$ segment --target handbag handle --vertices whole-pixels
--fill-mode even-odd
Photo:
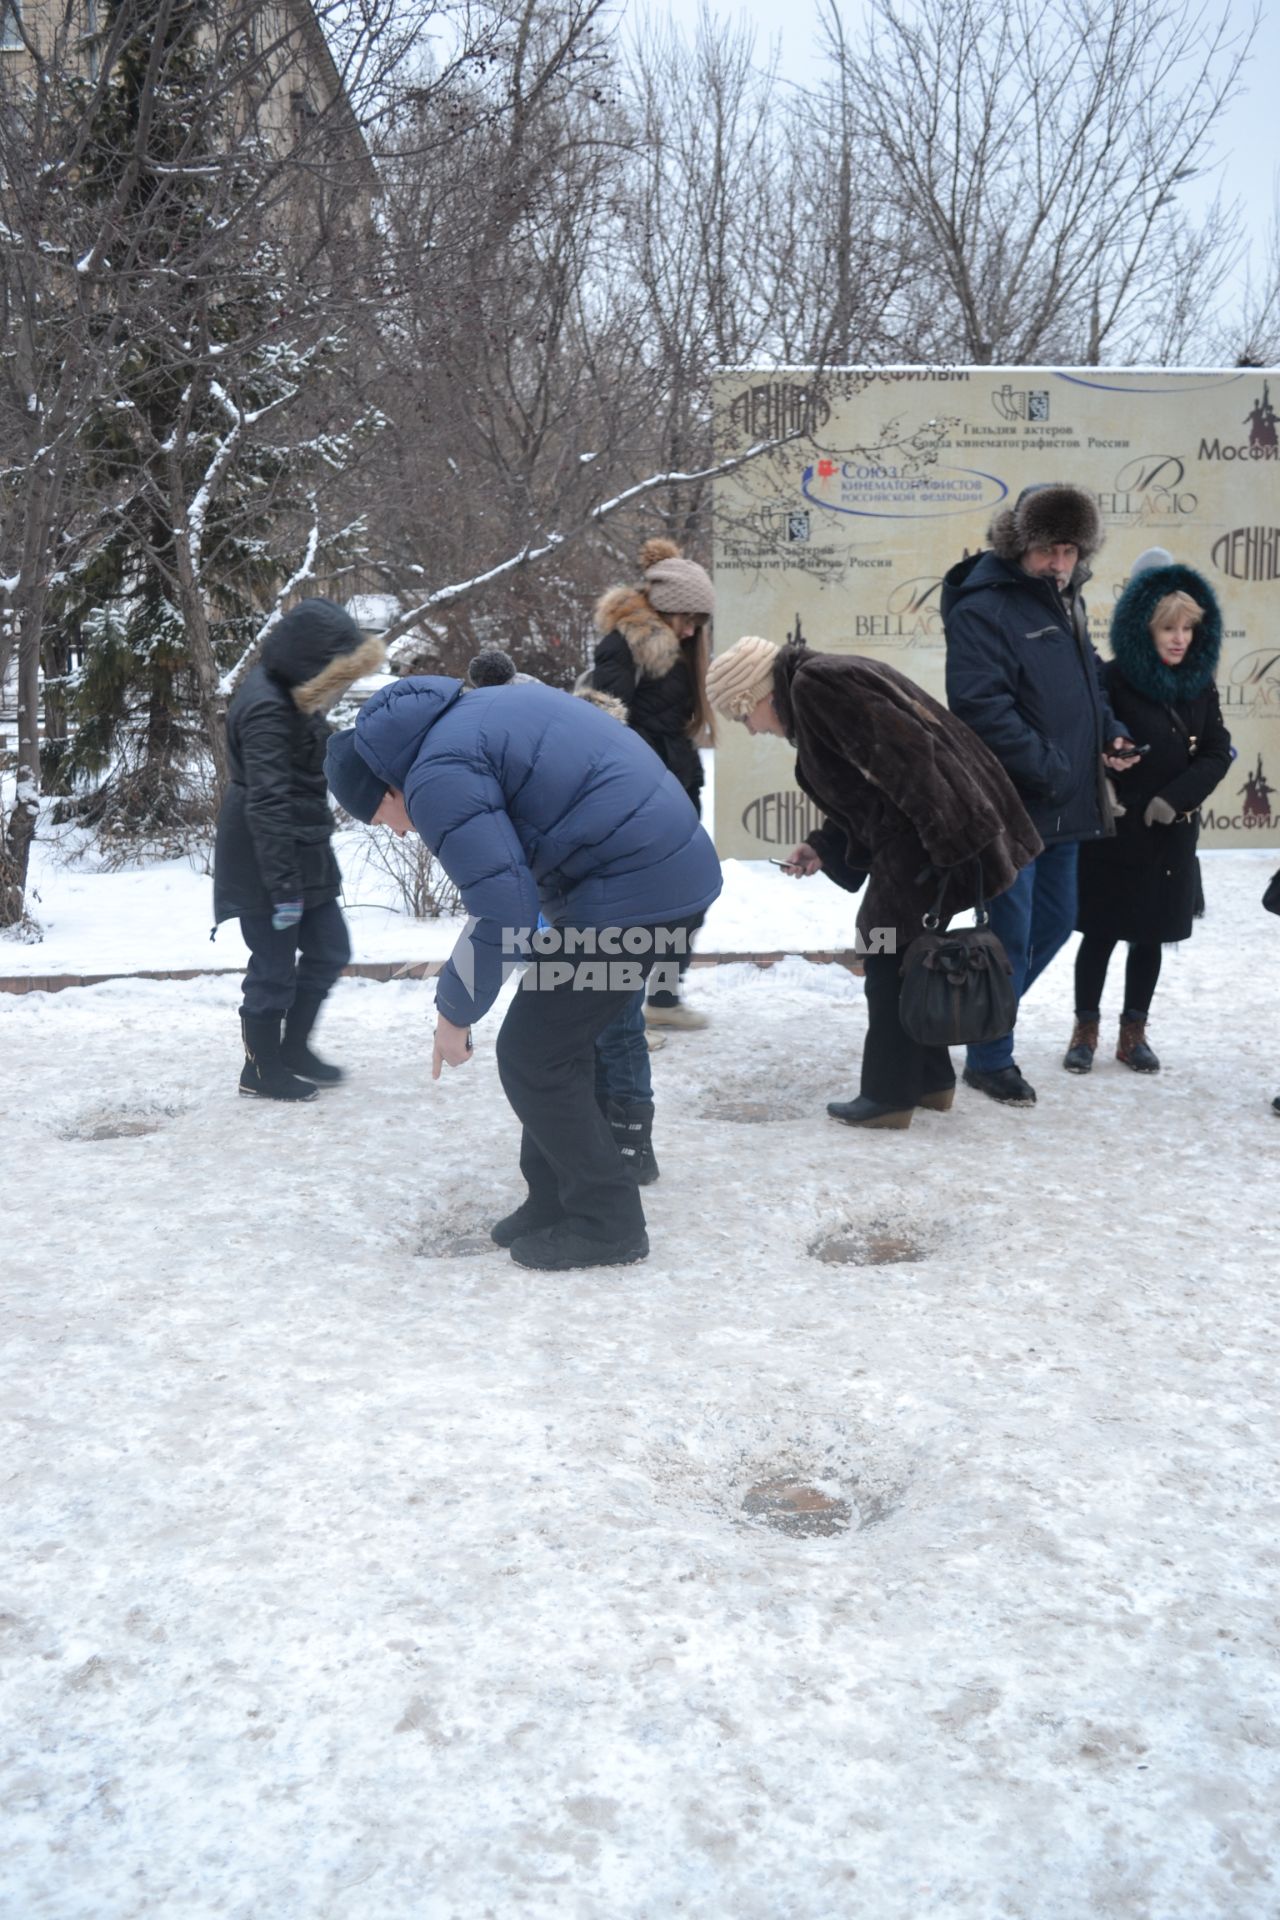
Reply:
[[[940,928],[945,894],[952,875],[958,868],[942,870],[940,887],[934,907],[921,917],[926,931],[935,932]],[[975,927],[983,928],[988,925],[989,915],[985,900],[980,856],[975,856],[973,862],[976,873]]]

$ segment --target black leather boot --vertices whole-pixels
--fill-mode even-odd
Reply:
[[[608,1102],[607,1117],[616,1143],[628,1172],[640,1187],[658,1180],[659,1171],[652,1145],[652,1130],[655,1110],[653,1102],[620,1102],[612,1099]]]
[[[911,1124],[913,1108],[895,1109],[875,1102],[861,1094],[853,1101],[828,1103],[826,1109],[829,1116],[849,1126],[878,1129],[906,1130]]]
[[[241,1013],[241,1024],[246,1059],[240,1076],[239,1090],[242,1095],[292,1102],[305,1102],[316,1098],[318,1089],[311,1081],[297,1076],[286,1067],[281,1058],[281,1017],[278,1013],[253,1016]]]
[[[285,1067],[318,1085],[334,1085],[344,1078],[343,1069],[320,1060],[311,1050],[308,1043],[325,996],[299,993],[285,1017],[280,1056]]]

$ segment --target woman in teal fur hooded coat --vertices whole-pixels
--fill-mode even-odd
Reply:
[[[1142,556],[1115,608],[1111,626],[1112,659],[1105,669],[1106,689],[1117,721],[1127,736],[1150,749],[1136,765],[1113,779],[1118,802],[1115,838],[1085,844],[1080,848],[1077,926],[1084,936],[1076,955],[1076,1025],[1064,1064],[1070,1071],[1089,1072],[1098,1041],[1100,1007],[1109,959],[1120,940],[1129,943],[1117,1059],[1137,1072],[1157,1072],[1160,1063],[1145,1037],[1146,1021],[1160,970],[1163,944],[1189,938],[1197,905],[1199,808],[1227,773],[1233,754],[1214,681],[1221,648],[1223,616],[1212,588],[1202,576],[1157,547]]]

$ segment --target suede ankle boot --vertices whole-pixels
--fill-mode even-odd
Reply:
[[[1063,1061],[1064,1068],[1072,1073],[1083,1074],[1091,1071],[1099,1039],[1100,1012],[1096,1010],[1090,1011],[1077,1010],[1071,1039]]]
[[[1153,1073],[1160,1070],[1160,1061],[1145,1039],[1146,1012],[1126,1010],[1121,1016],[1116,1053],[1116,1059],[1138,1073]]]

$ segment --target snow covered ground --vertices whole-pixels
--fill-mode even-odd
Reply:
[[[653,1257],[636,1269],[535,1276],[486,1243],[484,1227],[519,1197],[515,1126],[495,1081],[490,1018],[471,1067],[430,1083],[431,987],[344,981],[320,1034],[351,1083],[296,1111],[238,1100],[237,981],[133,982],[0,998],[5,1090],[4,1564],[0,1568],[0,1915],[25,1920],[1257,1920],[1280,1913],[1277,1414],[1280,927],[1257,904],[1275,854],[1207,856],[1208,918],[1166,964],[1151,1029],[1165,1072],[1142,1080],[1102,1055],[1088,1080],[1060,1071],[1072,997],[1065,955],[1025,1003],[1018,1058],[1041,1094],[1035,1112],[1003,1112],[972,1093],[903,1134],[854,1134],[825,1119],[824,1101],[853,1093],[865,1017],[859,983],[837,967],[703,968],[690,989],[714,1024],[655,1055],[661,1181],[645,1193]],[[0,972],[102,969],[236,959],[196,921],[194,962],[157,958],[208,881],[173,869],[83,878],[44,872],[46,947],[0,946]],[[739,867],[704,947],[844,944],[850,907],[832,888]]]

